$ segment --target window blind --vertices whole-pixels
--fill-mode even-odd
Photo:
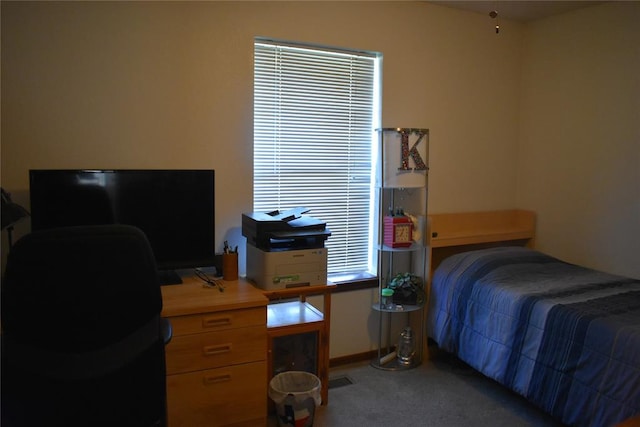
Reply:
[[[254,211],[284,210],[301,206],[311,209],[309,215],[325,221],[332,234],[326,242],[329,274],[363,272],[372,270],[371,220],[374,213],[372,189],[372,143],[374,136],[374,112],[377,107],[377,91],[375,87],[377,55],[287,44],[257,39],[254,44]]]

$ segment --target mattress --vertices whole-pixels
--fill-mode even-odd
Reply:
[[[610,274],[567,263],[543,253],[522,247],[501,247],[461,253],[445,259],[435,271],[431,287],[427,325],[427,332],[443,350],[453,353],[478,371],[515,391],[564,423],[577,426],[609,426],[640,413],[640,280]]]

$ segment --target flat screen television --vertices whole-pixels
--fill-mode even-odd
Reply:
[[[215,227],[214,210],[215,197],[214,170],[30,170],[30,195],[32,231],[67,226],[117,223],[136,226],[146,234],[156,257],[161,284],[180,283],[180,278],[173,270],[214,266]]]

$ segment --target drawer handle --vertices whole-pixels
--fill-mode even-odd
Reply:
[[[208,385],[217,384],[219,383],[231,381],[231,374],[225,374],[221,375],[215,375],[204,376],[203,381],[204,385]]]
[[[207,346],[203,348],[203,352],[205,356],[212,356],[230,352],[232,348],[232,344],[224,344],[220,345],[212,346]]]
[[[207,328],[212,327],[217,327],[231,325],[231,318],[227,317],[223,318],[209,318],[203,319],[203,327]]]

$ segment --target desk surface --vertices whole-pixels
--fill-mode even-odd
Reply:
[[[203,286],[203,282],[195,276],[182,278],[183,284],[162,286],[163,305],[162,316],[167,317],[197,314],[208,313],[225,310],[267,306],[268,300],[261,291],[257,289],[245,280],[241,278],[235,281],[223,281],[226,290],[222,293],[216,288]]]

